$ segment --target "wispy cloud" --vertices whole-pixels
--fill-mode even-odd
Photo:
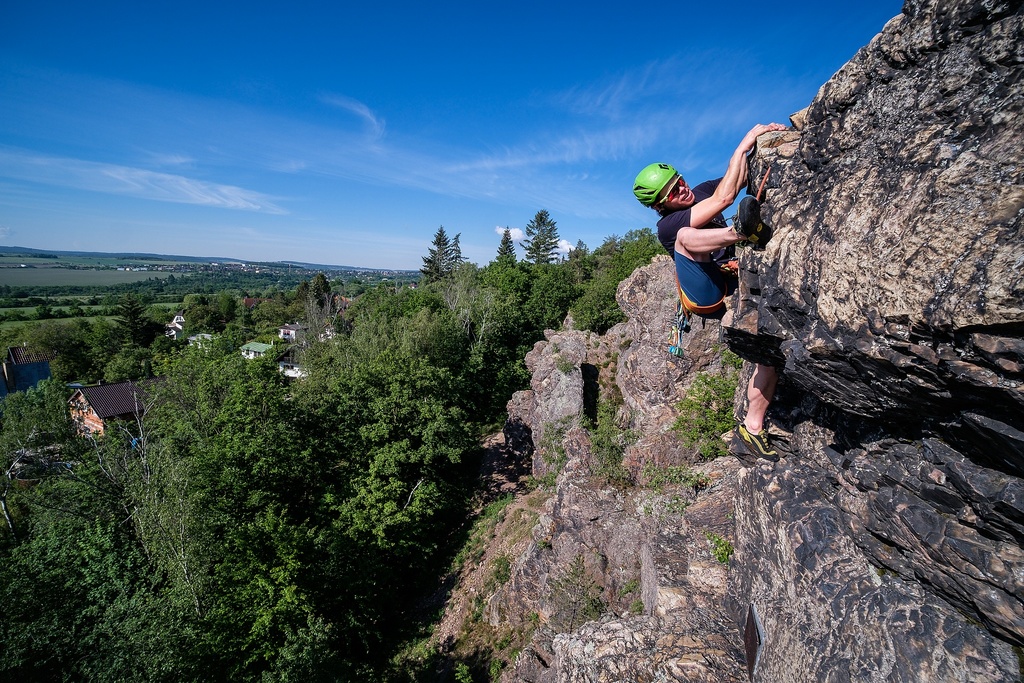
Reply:
[[[166,167],[175,167],[190,166],[195,163],[195,158],[187,154],[155,152],[148,152],[149,161],[155,166]]]
[[[383,137],[385,130],[385,121],[376,116],[368,106],[357,100],[342,95],[332,94],[322,94],[320,99],[324,104],[350,112],[363,120],[367,125],[372,139],[376,140]]]
[[[131,196],[156,201],[201,205],[222,208],[281,214],[288,213],[272,202],[269,196],[234,186],[207,182],[178,175],[157,172],[126,166],[27,153],[17,150],[0,150],[0,175],[20,180],[98,192]]]

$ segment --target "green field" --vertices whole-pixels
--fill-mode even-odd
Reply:
[[[17,267],[23,264],[30,267],[52,267],[56,265],[65,266],[69,265],[91,267],[144,266],[165,265],[181,265],[188,262],[182,261],[153,259],[153,260],[134,259],[103,257],[77,256],[64,255],[54,259],[32,257],[28,255],[6,254],[0,254],[0,267],[9,266]]]
[[[167,278],[171,273],[150,271],[83,270],[49,267],[22,268],[18,267],[0,267],[0,285],[8,285],[13,287],[26,286],[105,286],[142,281],[152,278]]]
[[[0,322],[0,330],[9,330],[17,327],[29,325],[36,325],[47,321],[30,320],[25,321],[8,321]],[[70,318],[52,319],[53,322],[63,323],[80,320],[90,322],[90,323],[102,318],[112,321],[116,321],[116,316],[90,316],[79,318]]]

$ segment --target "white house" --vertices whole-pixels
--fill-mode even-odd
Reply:
[[[273,345],[253,341],[247,343],[241,347],[241,352],[244,358],[252,359],[261,357],[273,349]]]
[[[183,337],[185,324],[184,311],[182,310],[177,312],[174,316],[171,323],[165,324],[165,335],[176,340]]]
[[[279,338],[291,343],[298,341],[304,334],[306,329],[306,326],[295,323],[293,324],[287,324],[279,328]]]
[[[305,377],[307,373],[301,366],[297,359],[297,355],[294,347],[289,347],[278,359],[278,366],[281,373],[290,378],[297,379]]]

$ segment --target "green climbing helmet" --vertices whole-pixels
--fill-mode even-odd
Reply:
[[[634,182],[633,192],[639,201],[646,206],[652,206],[656,201],[661,190],[678,175],[673,166],[663,163],[653,163],[644,168],[637,176]]]

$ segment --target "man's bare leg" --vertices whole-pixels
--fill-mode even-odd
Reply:
[[[765,415],[773,397],[777,385],[778,375],[774,367],[766,365],[757,364],[750,378],[747,389],[748,407],[743,423],[750,434],[758,434],[763,428]]]

